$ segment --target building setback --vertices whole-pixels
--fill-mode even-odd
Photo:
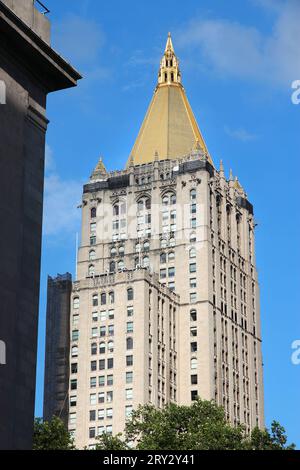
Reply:
[[[160,408],[169,403],[190,404],[199,396],[223,406],[227,417],[233,424],[244,423],[248,432],[255,426],[264,426],[262,365],[258,279],[255,265],[253,208],[237,178],[226,179],[222,163],[218,171],[215,167],[186,96],[170,34],[159,70],[157,87],[124,171],[107,173],[101,158],[83,192],[81,245],[78,254],[77,275],[71,295],[70,330],[63,333],[70,339],[70,368],[65,370],[65,376],[69,378],[69,427],[78,447],[94,447],[96,437],[103,432],[115,434],[122,431],[131,411],[140,404],[151,403]]]
[[[50,47],[50,23],[44,15],[34,7],[40,3],[29,0],[0,0],[0,179],[1,196],[0,203],[1,228],[0,247],[0,294],[1,300],[0,323],[0,339],[5,349],[5,364],[0,364],[0,449],[30,449],[32,442],[34,411],[38,314],[43,194],[45,137],[48,121],[46,117],[46,97],[48,93],[76,85],[80,75]]]

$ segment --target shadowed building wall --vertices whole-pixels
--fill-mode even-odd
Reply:
[[[37,11],[32,0],[0,0],[0,81],[5,92],[0,107],[0,180],[1,195],[0,202],[1,229],[0,244],[0,295],[1,299],[0,322],[0,340],[6,344],[6,364],[0,366],[0,449],[27,449],[31,447],[32,441],[34,410],[39,291],[43,196],[45,137],[48,121],[46,117],[46,97],[48,93],[76,85],[80,75],[50,47],[50,26],[46,17]]]

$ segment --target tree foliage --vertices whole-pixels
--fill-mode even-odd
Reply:
[[[34,424],[33,445],[33,450],[74,450],[75,447],[73,439],[70,434],[65,427],[64,423],[58,417],[54,416],[50,421],[44,421],[40,418],[36,419]]]
[[[120,435],[113,437],[104,435],[100,437],[101,447],[96,447],[105,450],[123,450],[130,448],[138,450],[293,450],[295,445],[287,445],[287,438],[284,428],[277,422],[272,422],[271,433],[266,429],[262,430],[258,428],[253,429],[251,435],[247,437],[244,426],[233,427],[226,419],[224,410],[213,402],[198,399],[190,406],[181,406],[171,403],[161,410],[151,405],[140,406],[132,414],[131,419],[127,421],[124,436]]]

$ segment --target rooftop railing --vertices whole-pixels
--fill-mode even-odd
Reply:
[[[36,8],[44,15],[49,14],[50,12],[50,10],[39,0],[33,0],[33,3]]]

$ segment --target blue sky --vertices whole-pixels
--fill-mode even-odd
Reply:
[[[254,207],[258,225],[256,235],[257,262],[261,287],[261,307],[263,342],[266,424],[277,418],[286,428],[290,439],[300,445],[299,416],[300,365],[291,364],[292,342],[300,338],[299,293],[299,211],[298,202],[300,141],[299,137],[300,107],[291,102],[291,83],[300,78],[300,4],[298,0],[230,0],[217,0],[159,1],[143,2],[135,0],[109,2],[53,0],[47,0],[52,24],[52,46],[80,70],[85,77],[76,89],[60,92],[49,96],[47,113],[50,123],[47,138],[47,156],[42,264],[36,415],[42,415],[46,288],[47,276],[75,270],[75,235],[80,226],[80,211],[76,207],[81,201],[81,189],[102,154],[108,169],[123,169],[155,87],[158,68],[168,31],[172,32],[173,42],[180,61],[184,86],[211,154],[217,166],[222,158],[228,176],[230,167],[243,184]]]

